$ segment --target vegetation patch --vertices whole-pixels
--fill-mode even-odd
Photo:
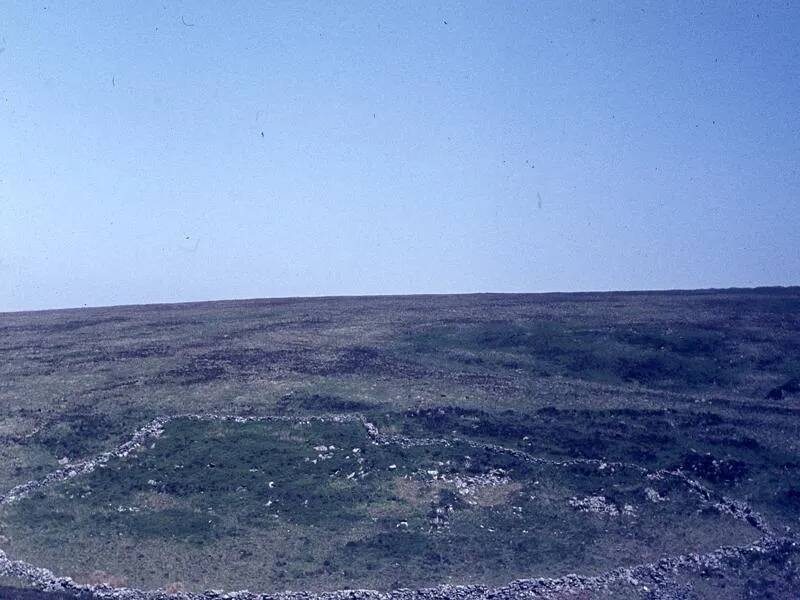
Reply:
[[[90,473],[40,491],[4,508],[0,521],[10,554],[77,578],[96,572],[137,587],[163,588],[179,580],[188,589],[248,587],[256,590],[419,587],[459,580],[495,584],[533,575],[557,575],[581,567],[604,569],[680,551],[706,551],[725,543],[749,541],[757,532],[747,524],[710,509],[679,480],[668,478],[645,479],[640,469],[581,462],[551,463],[532,460],[503,451],[455,440],[445,443],[377,443],[358,420],[283,420],[243,422],[181,418],[170,421],[159,438],[126,457],[114,459]],[[66,544],[75,549],[68,555],[58,550]]]
[[[293,411],[304,411],[320,413],[339,413],[367,411],[375,407],[365,402],[324,394],[306,394],[298,393],[283,396],[277,403],[277,408],[282,411],[292,412]]]
[[[731,344],[722,331],[676,326],[657,327],[650,324],[620,327],[591,327],[581,324],[542,320],[525,323],[497,322],[444,327],[436,326],[427,328],[410,335],[407,340],[414,352],[421,356],[436,356],[449,363],[461,363],[466,367],[486,367],[521,370],[538,375],[560,375],[607,383],[636,383],[647,386],[675,388],[726,385],[736,382],[736,372],[731,366]]]

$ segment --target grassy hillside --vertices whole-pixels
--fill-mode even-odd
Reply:
[[[617,470],[609,481],[581,469],[535,472],[502,456],[479,457],[458,442],[503,445],[549,461],[589,460],[625,463],[645,472],[678,470],[716,494],[745,502],[782,534],[794,532],[800,515],[800,394],[792,381],[800,376],[800,290],[796,288],[690,292],[299,299],[110,308],[0,315],[0,491],[113,447],[153,418],[177,413],[302,416],[359,413],[389,434],[450,440],[452,445],[427,448],[371,447],[358,426],[225,425],[178,420],[153,448],[15,504],[0,515],[0,547],[60,572],[91,579],[95,573],[153,588],[181,581],[188,588],[328,589],[356,585],[386,588],[450,582],[504,583],[516,577],[586,572],[757,537],[742,520],[719,525],[726,516],[685,491],[665,490]],[[487,506],[464,505],[457,489],[425,474],[450,461],[451,477],[477,477],[504,468],[513,490]],[[346,470],[345,453],[317,463],[330,471],[312,471],[307,463],[331,443],[338,448],[362,448],[368,477],[340,481],[329,474]],[[600,496],[620,514],[586,512],[568,502]],[[265,496],[264,482],[283,480],[279,497]],[[646,487],[673,499],[663,505],[647,499]],[[725,575],[744,587],[753,576]],[[537,478],[549,487],[544,496],[533,488]],[[626,503],[637,508],[635,519],[622,514]],[[430,525],[446,515],[446,529]]]

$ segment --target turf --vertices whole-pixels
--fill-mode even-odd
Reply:
[[[0,315],[0,492],[114,447],[154,417],[189,413],[300,417],[332,414],[362,415],[388,434],[447,440],[451,445],[373,447],[356,423],[290,425],[174,420],[155,446],[2,510],[0,547],[14,555],[86,581],[104,580],[153,587],[287,589],[418,586],[441,582],[498,584],[538,574],[590,573],[627,563],[735,543],[759,535],[748,523],[720,513],[682,488],[657,490],[636,471],[679,470],[716,494],[748,503],[781,535],[793,536],[800,516],[800,400],[795,383],[800,375],[800,292],[797,288],[684,292],[295,299],[106,308]],[[515,463],[510,454],[480,456],[469,443],[497,444],[552,461],[588,460],[635,465],[634,471],[609,474]],[[467,504],[454,487],[425,475],[448,461],[459,477],[487,476],[494,469],[508,470],[507,494],[487,487],[477,505]],[[792,567],[765,562],[758,570],[720,574],[728,590],[794,590]],[[324,469],[354,472],[350,460],[338,454],[309,466],[315,445],[364,449],[366,477],[342,480]],[[627,504],[637,507],[635,518],[581,512],[568,501],[602,495],[619,510]],[[672,588],[727,596],[695,576],[680,576]],[[648,501],[645,486],[671,499],[664,504]]]
[[[131,586],[161,589],[177,579],[188,589],[240,586],[258,590],[305,589],[424,587],[461,579],[498,584],[530,575],[553,576],[580,568],[592,573],[665,555],[676,545],[703,553],[724,544],[746,543],[758,536],[758,531],[725,515],[697,497],[679,480],[648,480],[638,469],[590,463],[532,463],[517,456],[455,441],[414,446],[372,443],[360,423],[317,422],[241,423],[179,419],[169,423],[160,439],[127,457],[115,459],[92,472],[30,496],[5,509],[3,534],[12,553],[30,560],[42,560],[81,581],[98,572],[113,573]],[[58,550],[78,538],[103,550],[65,556]],[[157,565],[134,554],[142,547],[161,547]],[[579,500],[603,497],[602,512],[582,510]],[[202,575],[196,564],[223,564],[225,569]],[[182,554],[182,566],[170,567],[167,557]]]

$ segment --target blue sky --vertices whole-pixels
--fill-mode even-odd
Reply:
[[[800,41],[800,6],[796,3],[553,3],[208,2],[45,2],[3,2],[0,21],[0,310],[278,296],[360,294],[687,288],[800,284]]]

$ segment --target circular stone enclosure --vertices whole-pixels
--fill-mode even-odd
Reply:
[[[82,582],[150,589],[248,589],[256,591],[416,588],[447,583],[501,585],[520,578],[561,575],[572,572],[589,574],[687,552],[706,552],[727,544],[748,543],[760,534],[756,529],[717,510],[676,476],[647,477],[641,469],[585,462],[547,462],[465,442],[376,443],[358,420],[256,420],[245,422],[222,419],[177,418],[166,423],[162,434],[126,457],[112,459],[91,472],[39,490],[1,508],[0,531],[8,554]]]

